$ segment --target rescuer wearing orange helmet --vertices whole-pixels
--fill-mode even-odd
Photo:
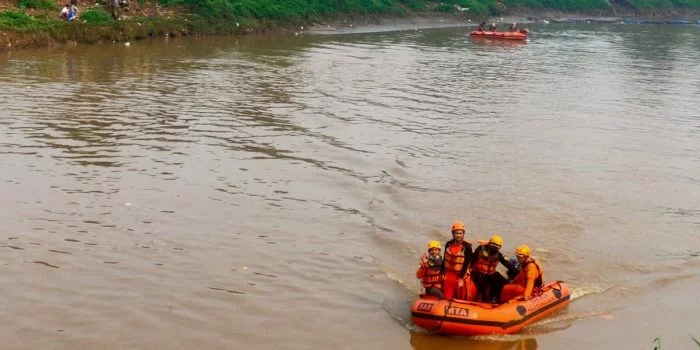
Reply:
[[[538,295],[544,285],[543,275],[543,271],[541,267],[531,256],[531,249],[526,245],[521,245],[514,250],[520,266],[519,271],[513,282],[504,286],[501,296],[501,301],[505,302],[520,296],[523,296],[526,301],[532,298],[533,294]]]
[[[464,298],[465,292],[465,279],[468,269],[468,264],[472,257],[472,247],[471,243],[465,240],[466,228],[463,222],[459,221],[455,221],[451,227],[453,239],[447,242],[445,245],[442,271],[444,278],[443,292],[446,299],[454,299],[455,297]]]
[[[482,244],[475,249],[470,263],[471,269],[470,271],[472,280],[476,286],[478,291],[478,299],[484,302],[499,302],[502,288],[509,281],[496,270],[499,262],[505,266],[511,273],[517,269],[504,257],[500,250],[503,244],[503,239],[498,235],[493,235],[490,239],[487,244]]]
[[[442,279],[443,277],[441,272],[443,259],[440,254],[441,252],[441,246],[439,241],[430,241],[428,244],[428,252],[421,258],[419,266],[416,272],[416,277],[422,280],[422,285],[425,289],[425,294],[435,296],[442,299],[444,296],[442,289]]]

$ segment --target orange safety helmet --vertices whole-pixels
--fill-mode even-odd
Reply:
[[[457,230],[461,230],[466,232],[466,228],[463,222],[461,221],[456,221],[452,224],[451,228],[451,232],[453,232]]]
[[[526,256],[524,257],[529,257],[531,253],[531,249],[526,245],[521,245],[516,248],[515,253],[517,255]]]
[[[498,248],[502,247],[503,243],[503,240],[501,236],[497,235],[493,235],[490,239],[488,243],[489,245],[493,245],[498,247]]]

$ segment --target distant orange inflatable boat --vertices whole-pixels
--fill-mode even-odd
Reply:
[[[470,33],[471,36],[476,37],[490,38],[508,40],[526,40],[528,36],[529,32],[527,29],[523,29],[519,31],[509,32],[487,31],[474,31]]]
[[[569,287],[563,281],[557,281],[549,284],[544,287],[541,294],[527,301],[520,298],[501,304],[495,304],[457,300],[448,300],[422,295],[413,304],[411,310],[413,322],[418,326],[430,331],[434,331],[454,335],[463,335],[468,336],[490,334],[509,334],[517,332],[540,319],[568,306],[571,297]]]

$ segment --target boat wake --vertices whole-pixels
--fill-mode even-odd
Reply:
[[[602,294],[609,290],[615,286],[608,286],[597,284],[585,284],[581,286],[571,287],[571,301],[576,300],[588,295]]]

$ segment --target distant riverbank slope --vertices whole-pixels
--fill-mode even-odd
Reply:
[[[518,15],[533,15],[539,17],[555,14],[573,13],[579,15],[648,17],[653,18],[679,18],[696,20],[700,9],[700,0],[444,0],[439,2],[420,0],[122,0],[116,11],[104,0],[85,2],[78,0],[79,15],[76,20],[68,22],[58,18],[59,11],[68,0],[0,0],[0,51],[10,48],[43,46],[68,42],[88,43],[103,42],[120,42],[156,36],[168,36],[255,33],[273,31],[298,31],[309,25],[329,22],[357,24],[374,23],[390,17],[432,17],[441,16],[447,19],[480,21],[491,16]]]

